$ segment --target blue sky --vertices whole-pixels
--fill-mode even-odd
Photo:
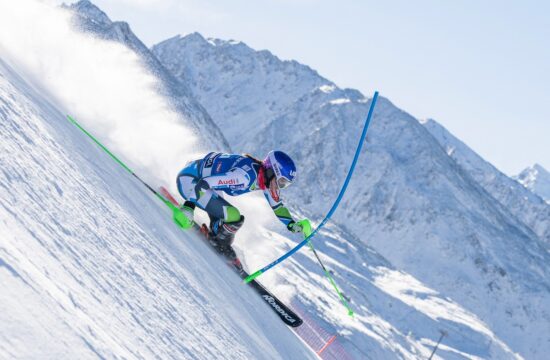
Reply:
[[[507,174],[513,175],[536,162],[550,170],[550,40],[550,1],[437,1],[433,0],[399,1],[342,0],[338,1],[303,0],[94,0],[95,4],[102,8],[114,20],[125,20],[148,46],[172,36],[197,31],[208,37],[241,40],[257,50],[266,49],[283,59],[294,59],[310,66],[340,86],[355,88],[370,97],[375,89],[398,106],[418,118],[434,118],[486,159]]]

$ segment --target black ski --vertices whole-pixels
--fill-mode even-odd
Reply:
[[[304,322],[296,313],[265,288],[262,284],[255,280],[248,283],[260,296],[266,303],[280,318],[285,324],[291,327],[298,327]],[[201,227],[196,223],[194,223],[193,229],[201,236],[213,251],[227,262],[227,259],[222,257],[212,246],[209,241],[205,238],[204,234],[201,230]],[[169,201],[179,208],[177,200],[170,194],[166,188],[161,187],[159,192]],[[245,271],[237,267],[231,263],[227,264],[243,279],[250,275]]]
[[[297,327],[301,325],[303,321],[294,311],[287,306],[255,280],[248,283],[262,298],[273,310],[281,319],[286,325],[293,327]],[[249,274],[243,271],[241,275],[244,280]]]

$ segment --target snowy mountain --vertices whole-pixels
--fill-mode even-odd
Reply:
[[[134,52],[156,78],[158,82],[158,90],[182,116],[192,120],[188,122],[201,137],[205,139],[208,146],[221,150],[228,150],[229,146],[223,135],[200,103],[193,97],[184,81],[179,81],[171,75],[151,52],[135,35],[126,22],[112,22],[106,14],[88,0],[82,0],[65,7],[74,13],[76,25],[82,30],[95,35],[102,39],[110,40],[123,44]]]
[[[543,199],[550,205],[550,174],[548,171],[538,164],[532,166],[525,169],[521,173],[514,177],[516,180],[526,188],[539,196]]]
[[[280,113],[297,99],[314,88],[331,82],[322,78],[313,70],[294,61],[281,61],[266,51],[255,51],[241,42],[212,39],[206,40],[197,32],[184,37],[176,36],[152,47],[152,51],[177,79],[187,82],[192,92],[208,111],[216,123],[224,129],[224,133],[232,146],[239,146],[239,140],[246,134],[248,138],[250,131],[261,126],[266,121]],[[201,62],[201,66],[195,65]]]
[[[550,257],[537,233],[546,234],[549,220],[527,201],[509,208],[507,195],[497,198],[499,181],[491,191],[446,151],[432,134],[414,118],[396,107],[387,99],[381,98],[377,106],[361,161],[340,207],[334,216],[336,221],[360,240],[359,253],[371,246],[398,268],[408,272],[427,286],[452,299],[484,321],[511,349],[528,358],[540,358],[549,351],[550,315],[550,271],[547,266]],[[356,90],[339,88],[307,67],[291,61],[282,61],[266,51],[255,52],[243,43],[202,38],[198,33],[183,37],[177,36],[155,45],[151,50],[179,80],[186,79],[192,92],[203,104],[235,150],[264,154],[272,148],[279,148],[290,153],[299,165],[297,182],[287,191],[288,202],[319,222],[332,203],[348,170],[370,101]],[[523,218],[519,214],[521,206],[530,211]]]
[[[510,215],[522,221],[530,227],[550,249],[550,206],[539,197],[521,186],[515,181],[499,171],[489,163],[484,160],[466,145],[447,131],[444,127],[433,120],[420,121],[437,140],[451,158],[493,197],[497,200],[509,211]],[[544,178],[544,172],[540,173]]]

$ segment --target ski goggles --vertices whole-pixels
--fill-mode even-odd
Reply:
[[[291,181],[285,177],[281,177],[277,179],[277,185],[279,189],[284,189],[289,186],[292,182],[293,181]]]

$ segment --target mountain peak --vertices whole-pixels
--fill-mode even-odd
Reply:
[[[537,163],[523,170],[521,173],[513,178],[520,183],[525,187],[541,197],[548,203],[550,203],[550,174],[544,167]]]
[[[248,48],[243,42],[231,39],[227,40],[224,40],[216,38],[208,38],[207,40],[211,45],[216,46],[230,46],[243,45]]]
[[[193,32],[185,35],[179,35],[168,39],[162,42],[167,42],[175,40],[185,45],[192,44],[211,47],[230,47],[239,46],[239,45],[251,50],[247,45],[240,41],[237,41],[232,39],[226,40],[215,38],[210,37],[206,38],[201,34],[197,32]]]
[[[208,55],[217,54],[218,57],[220,52],[224,52],[224,55],[228,56],[240,62],[248,62],[252,59],[281,67],[286,67],[288,71],[307,72],[316,77],[322,78],[315,70],[294,60],[284,60],[279,58],[268,50],[257,50],[252,48],[244,42],[231,39],[226,40],[217,38],[210,37],[206,38],[201,34],[197,32],[193,32],[186,35],[179,35],[168,39],[156,44],[152,48],[153,52],[166,53],[169,49],[170,55],[174,55],[174,53],[184,49],[197,51],[197,46],[202,50],[210,52]],[[323,78],[324,81],[329,81]]]
[[[550,177],[550,173],[541,165],[537,163],[536,163],[531,167],[538,172],[549,175]]]
[[[102,25],[108,25],[112,24],[112,22],[105,12],[104,12],[91,2],[88,0],[81,0],[68,6],[63,3],[63,7],[72,10],[76,11],[79,15],[92,21],[98,23]]]
[[[152,51],[168,70],[177,75],[178,79],[188,82],[194,94],[207,110],[218,125],[226,129],[227,138],[240,137],[239,132],[243,129],[254,129],[265,121],[270,121],[297,100],[324,85],[328,85],[324,90],[328,91],[332,83],[307,66],[294,61],[284,61],[266,50],[256,51],[241,41],[204,38],[200,33],[192,33],[182,37],[171,38],[153,46]],[[355,99],[364,97],[351,89],[345,97]],[[256,127],[249,126],[252,122],[256,123]],[[229,130],[227,123],[232,125]],[[239,86],[239,92],[234,91]],[[235,124],[244,124],[236,127]],[[224,101],[219,101],[220,96]]]
[[[207,42],[205,38],[199,33],[198,32],[194,32],[186,35],[179,35],[170,39],[177,39],[180,41],[184,41],[205,43]]]

